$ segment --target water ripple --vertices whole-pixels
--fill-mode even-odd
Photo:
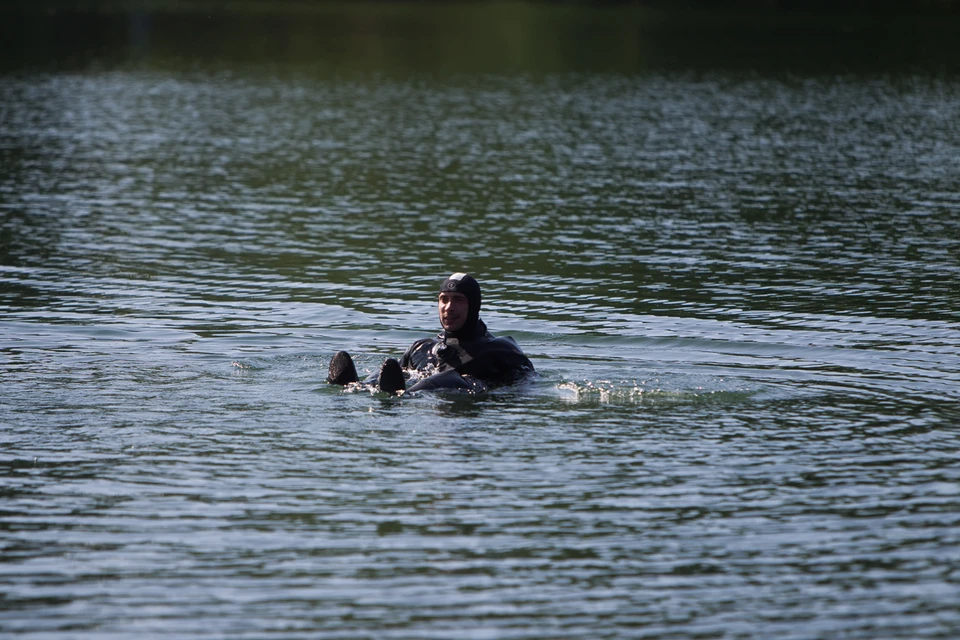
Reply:
[[[956,471],[959,370],[957,159],[960,155],[960,87],[950,79],[836,76],[780,78],[722,73],[388,78],[205,72],[139,71],[0,76],[0,380],[0,480],[5,500],[0,581],[7,596],[1,624],[13,633],[42,637],[356,637],[581,637],[648,636],[951,637],[958,628],[956,555],[960,476]],[[323,383],[331,354],[347,347],[364,373],[436,328],[434,294],[441,277],[460,268],[478,273],[484,286],[484,316],[496,332],[515,336],[538,367],[536,379],[480,397],[389,398],[341,391]]]

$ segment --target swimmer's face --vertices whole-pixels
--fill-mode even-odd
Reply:
[[[468,300],[464,294],[456,292],[443,292],[439,294],[438,303],[438,310],[441,326],[445,331],[456,332],[462,328],[467,319],[469,308]]]

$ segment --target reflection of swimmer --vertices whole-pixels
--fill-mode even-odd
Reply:
[[[481,305],[481,293],[479,284],[472,276],[462,273],[455,273],[442,282],[438,298],[438,311],[442,330],[437,337],[418,340],[407,349],[399,362],[391,358],[384,362],[379,372],[364,382],[391,394],[406,391],[458,389],[475,393],[485,391],[488,385],[502,385],[516,382],[535,369],[511,337],[497,338],[490,333],[479,316]],[[343,385],[358,382],[355,366],[349,354],[341,350],[332,359],[327,380],[331,383]],[[407,390],[403,369],[417,372],[419,379]]]

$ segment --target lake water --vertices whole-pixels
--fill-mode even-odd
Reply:
[[[684,28],[633,11],[512,4],[441,10],[384,5],[369,13],[104,14],[21,16],[0,79],[0,632],[20,638],[953,638],[960,634],[960,85],[957,50],[940,31],[863,51],[873,33],[837,28],[756,30],[727,37],[716,24]],[[438,329],[434,295],[444,276],[461,269],[475,274],[484,288],[483,316],[494,334],[514,336],[539,370],[535,379],[479,397],[431,395],[392,398],[330,387],[323,382],[332,353],[347,348],[365,371]]]

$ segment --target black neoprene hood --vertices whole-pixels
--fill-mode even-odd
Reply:
[[[439,293],[447,293],[454,292],[463,294],[468,300],[468,317],[463,327],[456,334],[471,335],[475,333],[478,322],[481,305],[481,292],[479,283],[471,275],[464,273],[454,273],[444,280],[440,287]]]

